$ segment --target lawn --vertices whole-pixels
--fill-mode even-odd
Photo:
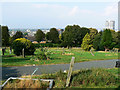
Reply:
[[[101,68],[96,68],[98,69],[93,68],[91,69],[83,69],[75,71],[73,71],[71,78],[69,87],[67,88],[116,88],[120,87],[120,79],[118,77],[120,74],[120,72],[118,72],[118,68],[107,69]],[[65,88],[67,76],[67,73],[62,73],[64,72],[60,71],[59,72],[52,74],[35,75],[31,78],[44,79],[54,79],[54,84],[53,88]],[[21,76],[24,78],[28,78],[31,76]]]
[[[93,51],[94,56],[88,51],[89,52],[85,51],[84,51],[80,48],[74,48],[70,49],[64,48],[66,49],[60,48],[50,48],[47,50],[51,52],[50,55],[50,60],[42,60],[38,61],[32,60],[30,59],[34,56],[31,55],[27,56],[24,58],[21,56],[17,56],[12,53],[13,54],[9,54],[9,49],[8,47],[4,56],[2,56],[2,65],[3,67],[12,66],[20,66],[31,65],[36,64],[34,65],[50,64],[63,64],[70,63],[72,57],[74,56],[75,58],[75,63],[78,62],[90,61],[97,60],[103,60],[118,59],[118,53],[111,52],[97,51]],[[36,49],[35,54],[35,55],[38,54],[38,49]]]

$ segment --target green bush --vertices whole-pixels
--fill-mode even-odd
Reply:
[[[37,54],[33,56],[35,57],[30,58],[32,59],[30,60],[49,60],[50,58],[50,53],[45,47],[45,49],[41,47],[42,48],[40,48],[37,50]]]
[[[81,46],[85,51],[89,51],[92,46],[90,43],[90,35],[87,33],[83,39]]]
[[[14,49],[14,54],[18,55],[16,56],[22,55],[22,50],[24,47],[25,55],[33,55],[35,50],[35,48],[31,41],[24,38],[19,38],[15,40],[14,40],[12,45],[13,51]]]

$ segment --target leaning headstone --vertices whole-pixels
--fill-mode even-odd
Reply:
[[[92,55],[93,57],[94,55],[92,51],[91,49],[90,51]]]
[[[72,58],[69,69],[67,79],[66,83],[66,87],[68,87],[70,83],[71,76],[72,72],[72,69],[74,65],[74,61],[75,57],[72,57]]]
[[[116,61],[116,66],[114,66],[119,68],[120,66],[120,61]]]

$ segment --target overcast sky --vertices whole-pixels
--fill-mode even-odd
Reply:
[[[117,8],[117,4],[116,0],[115,2],[49,2],[45,1],[47,2],[5,2],[0,4],[1,8],[0,9],[0,15],[1,15],[0,19],[2,19],[1,22],[2,25],[6,25],[10,28],[50,28],[54,27],[59,28],[65,28],[65,26],[70,25],[76,24],[81,26],[82,27],[91,27],[100,29],[105,28],[105,21],[108,20],[115,20],[116,22],[116,30],[117,28],[118,12]]]

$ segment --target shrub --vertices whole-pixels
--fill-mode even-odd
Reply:
[[[49,60],[50,58],[50,53],[45,47],[45,49],[41,47],[41,49],[40,47],[37,51],[37,53],[33,58],[32,56],[31,60]]]
[[[24,47],[25,53],[25,55],[33,55],[35,50],[35,48],[31,41],[24,38],[19,38],[15,40],[14,40],[12,45],[13,51],[14,49],[14,54],[18,55],[16,56],[22,55],[22,50]]]
[[[85,51],[89,51],[92,46],[90,43],[90,35],[87,33],[83,39],[81,46]]]

